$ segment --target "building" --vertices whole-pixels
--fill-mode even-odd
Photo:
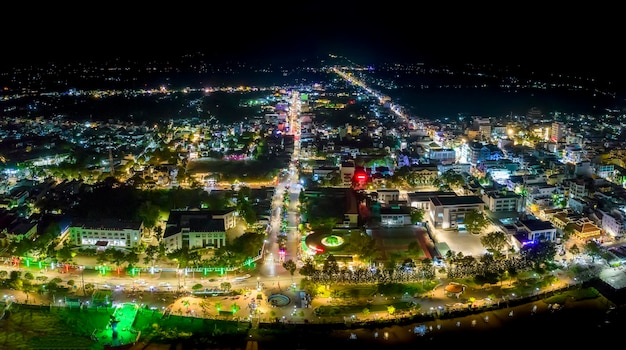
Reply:
[[[25,239],[33,240],[37,232],[38,228],[37,222],[26,219],[5,210],[0,213],[0,246],[5,247],[12,242],[19,242]]]
[[[564,139],[566,128],[565,124],[560,122],[553,122],[551,126],[550,135],[550,139],[552,142],[556,142],[563,141]]]
[[[485,204],[481,198],[477,196],[437,196],[435,197],[430,197],[429,216],[432,224],[435,228],[450,229],[458,229],[460,224],[462,225],[466,212],[474,210],[482,212]]]
[[[381,225],[388,226],[403,226],[412,224],[411,219],[411,207],[405,206],[390,206],[386,207],[381,207],[380,209]]]
[[[594,224],[591,220],[587,218],[583,218],[583,219],[573,222],[572,227],[574,235],[580,239],[584,241],[602,236],[602,232],[601,228]]]
[[[610,212],[600,211],[601,215],[601,226],[604,231],[608,234],[614,237],[622,237],[626,229],[626,223],[623,212],[616,210]]]
[[[377,195],[377,199],[382,205],[386,206],[390,203],[399,201],[400,197],[400,191],[397,189],[380,189],[376,191]]]
[[[557,229],[549,222],[536,219],[524,219],[517,222],[517,233],[513,236],[516,240],[515,244],[519,247],[522,247],[527,244],[532,244],[533,242],[544,241],[556,242],[556,238]]]
[[[523,199],[521,195],[517,194],[512,191],[494,191],[487,191],[482,197],[482,199],[485,203],[488,209],[493,212],[505,212],[514,211],[519,213],[523,211]]]
[[[429,160],[435,164],[442,164],[447,165],[455,163],[457,158],[456,152],[454,149],[439,147],[435,147],[431,146],[428,151],[427,155]]]
[[[234,209],[226,209],[224,210],[172,210],[167,221],[163,240],[166,250],[171,252],[180,249],[187,249],[191,250],[203,248],[219,248],[226,245],[227,239],[226,230],[236,227],[236,218]]]
[[[455,197],[458,195],[453,191],[422,191],[418,192],[407,193],[409,207],[420,209],[426,212],[430,211],[430,197]]]
[[[342,181],[342,185],[346,187],[351,187],[352,185],[353,180],[356,168],[355,164],[353,160],[347,160],[342,162],[341,161],[340,170],[340,174]]]
[[[410,166],[410,171],[413,178],[416,186],[427,186],[432,185],[434,181],[439,175],[439,169],[437,165],[423,164],[415,164]]]
[[[139,244],[144,227],[142,221],[128,221],[112,219],[91,220],[87,219],[74,219],[69,227],[69,242],[78,246],[83,246],[94,247],[99,249],[118,248],[132,249]]]

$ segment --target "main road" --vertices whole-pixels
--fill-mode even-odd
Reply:
[[[299,92],[291,91],[290,106],[288,114],[289,122],[289,129],[288,134],[294,137],[294,149],[289,167],[276,186],[272,202],[270,229],[265,247],[265,251],[258,270],[259,274],[258,278],[269,288],[283,288],[296,281],[296,277],[283,267],[283,262],[291,260],[300,267],[300,243],[301,237],[298,229],[299,219],[298,211],[300,187],[298,170],[296,164],[300,150],[300,125],[299,121],[300,109]],[[289,202],[285,202],[285,193],[288,194]],[[286,227],[283,227],[283,221],[286,221]],[[280,240],[285,242],[281,247]]]

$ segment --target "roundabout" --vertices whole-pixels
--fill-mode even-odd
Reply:
[[[344,236],[351,234],[352,230],[333,230],[333,232],[316,233],[316,232],[311,233],[306,236],[303,241],[303,250],[308,252],[311,254],[319,254],[325,252],[340,252],[346,247],[346,240]]]

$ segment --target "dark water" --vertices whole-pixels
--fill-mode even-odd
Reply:
[[[608,337],[619,335],[626,323],[626,319],[615,310],[609,311],[588,307],[581,305],[552,312],[546,312],[530,315],[499,316],[504,319],[496,327],[496,317],[491,313],[489,325],[485,324],[481,317],[475,317],[479,320],[473,328],[470,324],[470,318],[463,318],[461,326],[457,327],[454,320],[443,321],[440,329],[434,328],[421,335],[409,332],[414,325],[393,326],[377,329],[359,330],[355,329],[356,339],[350,339],[351,330],[327,334],[302,330],[289,335],[279,336],[267,341],[259,340],[259,349],[323,349],[329,346],[351,349],[375,349],[380,348],[407,349],[422,346],[464,346],[470,348],[500,346],[531,346],[535,347],[580,345],[581,342],[597,341],[602,342]],[[385,331],[389,333],[388,341],[382,337]],[[373,337],[375,332],[379,332],[378,338]]]
[[[371,325],[366,328],[358,327],[350,328],[328,325],[298,325],[277,326],[272,330],[251,330],[252,337],[235,339],[231,342],[222,342],[218,344],[204,344],[192,341],[171,343],[171,348],[221,349],[245,349],[249,339],[257,342],[258,349],[270,350],[325,349],[331,348],[368,350],[384,348],[393,349],[414,349],[424,346],[438,346],[446,349],[450,346],[459,346],[471,349],[508,346],[524,346],[542,348],[550,346],[578,346],[582,343],[597,342],[601,343],[612,337],[617,337],[626,325],[626,311],[619,308],[612,309],[607,299],[601,297],[591,300],[566,302],[567,306],[550,312],[542,301],[522,305],[511,308],[454,318],[417,323]],[[413,332],[416,326],[426,326],[426,331],[423,335]],[[538,312],[530,313],[532,305],[541,305]],[[485,315],[489,316],[488,322],[484,322]],[[143,344],[141,349],[151,349]],[[478,320],[472,327],[471,320]],[[513,316],[509,315],[510,310],[514,311]],[[389,338],[383,337],[386,332]]]

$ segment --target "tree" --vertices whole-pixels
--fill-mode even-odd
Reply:
[[[107,253],[108,252],[99,252],[96,256],[96,262],[98,265],[102,265],[108,262],[109,261],[109,257]]]
[[[150,229],[155,226],[157,222],[160,215],[160,209],[158,206],[154,205],[149,202],[143,202],[137,210],[137,216],[143,223],[145,228]]]
[[[349,251],[359,256],[364,262],[370,263],[377,256],[378,252],[376,246],[376,242],[373,238],[362,231],[353,231],[348,235],[344,236],[346,243],[345,250]]]
[[[84,288],[84,293],[87,294],[91,294],[95,289],[95,285],[92,283],[85,283]]]
[[[26,272],[24,275],[24,279],[31,281],[34,279],[34,275],[30,272]]]
[[[336,258],[333,254],[329,254],[325,260],[324,261],[322,272],[329,274],[335,274],[339,272],[339,268],[338,263],[336,260]]]
[[[465,213],[463,221],[468,232],[475,234],[478,234],[484,228],[488,226],[489,220],[485,217],[484,213],[474,209]]]
[[[148,264],[153,267],[159,255],[159,247],[155,245],[150,245],[145,249],[144,253],[144,257],[143,262],[146,264]]]
[[[306,276],[310,276],[314,274],[317,270],[313,259],[309,257],[304,262],[303,266],[300,268],[299,273],[302,275]]]
[[[228,292],[231,288],[232,286],[230,282],[222,282],[220,283],[220,287],[223,291],[224,290]]]
[[[290,273],[292,281],[293,282],[294,271],[295,272],[297,268],[297,267],[295,263],[292,259],[288,259],[287,261],[283,262],[282,266]]]
[[[572,255],[576,255],[580,254],[580,248],[575,244],[574,244],[570,247],[569,251]]]
[[[412,208],[410,213],[411,221],[414,224],[421,222],[423,222],[424,218],[424,209]]]
[[[507,238],[505,233],[501,231],[493,231],[484,236],[480,237],[480,241],[483,246],[489,251],[494,254],[499,254],[502,250],[507,244]]]
[[[56,255],[57,260],[60,262],[67,263],[71,263],[76,255],[76,253],[72,250],[70,246],[64,245],[61,249],[57,250]]]
[[[40,276],[38,276],[34,279],[38,282],[41,283],[45,283],[47,281],[48,277],[49,276],[42,275]]]
[[[595,259],[601,256],[602,252],[602,249],[600,245],[594,241],[592,240],[588,240],[584,245],[584,252],[589,255],[592,259],[592,262],[595,262]]]
[[[139,257],[137,253],[133,251],[129,251],[124,255],[124,259],[127,264],[128,264],[129,268],[131,268],[135,266],[139,261],[140,260]]]
[[[524,246],[520,251],[521,256],[525,258],[529,261],[533,263],[536,267],[540,267],[541,264],[551,261],[553,261],[556,254],[556,246],[554,242],[546,240],[541,240],[528,245]]]
[[[180,248],[173,251],[167,254],[167,258],[173,260],[175,260],[178,264],[178,268],[184,268],[188,267],[189,261],[189,249],[185,247],[184,248]]]
[[[564,241],[567,241],[575,231],[575,228],[576,224],[572,222],[569,222],[563,229],[563,237],[562,237]]]
[[[110,254],[110,258],[112,263],[116,266],[116,269],[118,273],[119,276],[120,273],[120,266],[127,261],[126,259],[127,257],[125,252],[121,250],[115,249],[114,249],[108,254]]]

